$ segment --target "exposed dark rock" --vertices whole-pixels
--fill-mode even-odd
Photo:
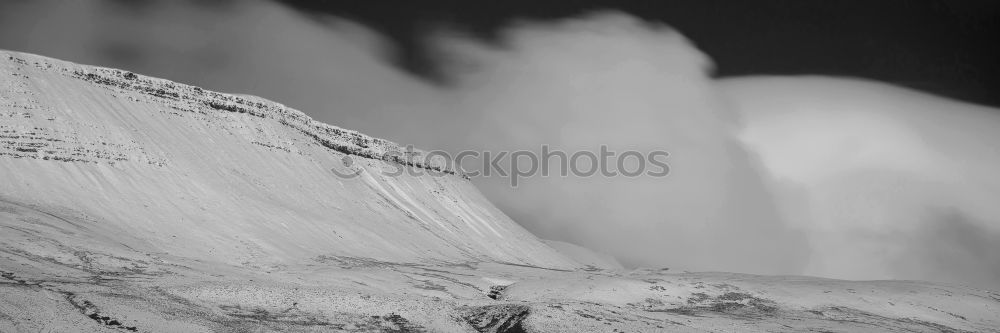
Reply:
[[[499,285],[495,285],[490,287],[490,290],[487,295],[490,298],[495,300],[499,300],[507,286]]]
[[[530,309],[527,305],[511,304],[494,305],[485,306],[468,309],[463,316],[463,319],[479,332],[486,333],[517,333],[528,332],[522,325],[522,323],[530,313]]]

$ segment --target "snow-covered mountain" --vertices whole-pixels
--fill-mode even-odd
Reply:
[[[301,112],[258,97],[224,94],[119,70],[76,65],[32,55],[0,52],[0,102],[0,169],[3,201],[77,219],[77,237],[113,236],[115,244],[149,252],[164,252],[210,261],[254,267],[272,267],[291,262],[308,262],[320,257],[364,257],[399,262],[459,261],[495,261],[570,269],[574,264],[543,244],[487,202],[469,182],[449,169],[446,163],[412,159],[412,166],[404,166],[408,152],[400,145],[312,120]],[[387,175],[403,168],[419,169],[424,175]]]
[[[0,53],[0,332],[250,332],[273,331],[302,332],[726,332],[730,331],[919,332],[1000,332],[1000,293],[965,287],[906,281],[846,281],[801,277],[768,277],[723,273],[688,273],[657,269],[622,270],[614,260],[568,244],[554,242],[551,248],[505,216],[444,161],[408,162],[408,150],[397,144],[314,121],[300,112],[257,97],[225,94],[118,70],[85,66],[23,53]],[[421,175],[386,175],[402,168],[426,172]]]

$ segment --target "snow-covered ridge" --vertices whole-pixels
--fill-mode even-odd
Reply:
[[[361,257],[394,262],[447,262],[492,261],[562,268],[577,267],[575,263],[546,246],[488,202],[471,183],[437,164],[407,163],[409,148],[312,120],[300,112],[258,97],[224,94],[124,71],[83,65],[21,53],[0,51],[0,170],[0,201],[83,218],[90,228],[80,235],[115,234],[116,241],[182,256],[246,266],[261,267],[315,261],[322,257]],[[442,172],[401,172],[399,163]],[[346,156],[357,156],[352,163],[345,163]],[[341,177],[348,173],[363,177]]]
[[[456,175],[449,162],[439,158],[431,161],[424,160],[425,153],[417,149],[409,149],[399,144],[317,121],[302,112],[279,103],[255,96],[226,94],[158,78],[150,77],[122,70],[95,66],[80,65],[41,56],[7,51],[4,61],[15,66],[31,66],[38,70],[47,71],[97,84],[113,91],[128,91],[141,93],[155,99],[155,103],[165,105],[177,111],[196,113],[204,115],[215,112],[234,112],[274,120],[306,135],[324,147],[343,153]],[[43,141],[55,141],[42,133],[33,142],[14,144],[14,141],[7,140],[8,145],[0,145],[0,155],[15,157],[36,157],[39,149],[46,145]],[[52,156],[55,160],[96,162],[96,160],[119,161],[125,159],[114,152],[88,151],[73,151]],[[23,109],[33,108],[30,102],[11,106]],[[7,114],[8,116],[31,117],[29,112]],[[147,158],[150,164],[163,164],[157,158]],[[0,128],[0,139],[12,139],[5,137],[5,131]],[[272,148],[288,151],[288,148],[276,147]]]

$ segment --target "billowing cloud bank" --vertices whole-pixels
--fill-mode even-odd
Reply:
[[[751,78],[719,81],[710,77],[711,61],[674,29],[615,13],[600,13],[558,22],[515,23],[503,31],[500,44],[488,45],[452,34],[429,36],[454,84],[443,89],[394,69],[386,60],[392,56],[392,45],[362,26],[331,17],[306,17],[279,4],[257,1],[201,5],[197,2],[163,1],[142,5],[97,1],[26,1],[0,4],[0,47],[87,63],[118,67],[221,90],[259,95],[299,108],[320,120],[398,141],[457,152],[463,150],[538,150],[541,144],[570,152],[597,149],[603,144],[615,151],[669,151],[669,177],[528,177],[515,190],[506,178],[475,179],[486,194],[519,222],[542,236],[575,242],[618,256],[624,263],[689,269],[812,275],[860,279],[903,278],[1000,285],[1000,256],[1000,177],[993,173],[1000,167],[999,112],[873,83],[825,78]]]
[[[763,77],[723,80],[722,89],[737,105],[747,125],[738,134],[749,149],[758,153],[773,181],[776,195],[789,225],[808,234],[811,255],[805,274],[858,279],[911,278],[971,283],[996,287],[1000,283],[1000,176],[1000,110],[962,103],[873,82],[817,77]]]
[[[504,32],[500,48],[478,47],[466,41],[441,43],[466,65],[457,75],[458,87],[451,92],[461,113],[455,129],[464,128],[469,138],[462,141],[476,149],[540,151],[542,143],[566,152],[597,151],[602,144],[614,152],[664,150],[671,153],[669,177],[533,177],[514,190],[507,179],[484,179],[484,191],[502,207],[510,207],[524,223],[546,236],[567,235],[574,241],[614,254],[633,264],[679,267],[688,269],[794,273],[803,268],[805,247],[799,236],[784,227],[749,157],[731,136],[738,122],[719,96],[708,74],[711,62],[678,33],[663,25],[645,23],[621,14],[606,13],[555,23],[521,23]]]

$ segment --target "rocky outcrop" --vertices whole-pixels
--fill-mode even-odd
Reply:
[[[463,318],[479,332],[484,333],[523,333],[527,332],[522,325],[522,321],[530,314],[530,309],[528,306],[516,304],[502,304],[500,305],[493,305],[471,308],[466,311]]]
[[[183,113],[210,117],[212,113],[229,112],[274,120],[311,138],[323,146],[338,152],[451,174],[456,173],[447,160],[424,160],[422,151],[316,121],[299,111],[288,108],[281,104],[252,96],[226,94],[115,69],[96,67],[71,67],[44,58],[7,53],[4,71],[16,78],[27,79],[29,70],[40,70],[89,82],[108,90],[113,94],[127,94],[126,98],[136,102],[147,103],[168,108],[161,111],[179,115]],[[73,140],[71,135],[47,128],[28,128],[6,125],[0,128],[0,156],[49,159],[60,161],[108,162],[123,161],[134,155],[125,153],[137,147],[112,140],[89,142]],[[31,118],[52,110],[39,102],[39,93],[30,89],[24,80],[6,80],[0,88],[5,116],[9,118]],[[252,143],[292,153],[292,149],[287,142],[277,142],[256,136]],[[164,160],[152,158],[138,152],[148,163],[162,165]],[[58,120],[50,115],[47,120]]]

